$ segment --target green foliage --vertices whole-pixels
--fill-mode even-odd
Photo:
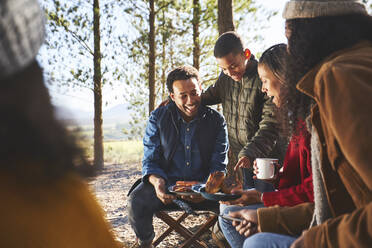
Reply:
[[[156,73],[156,92],[166,92],[164,78],[164,72],[167,73],[174,67],[185,64],[192,64],[192,1],[179,1],[163,0],[155,2],[156,16]],[[133,78],[135,80],[134,84],[137,83],[147,87],[148,77],[147,78],[148,60],[148,12],[147,1],[131,1],[130,7],[126,8],[125,12],[132,16],[132,24],[136,31],[137,35],[135,39],[131,42],[130,53],[129,57],[136,66],[137,70]],[[202,78],[208,80],[216,78],[216,66],[209,66],[215,63],[212,54],[212,49],[214,42],[217,37],[216,24],[216,16],[215,1],[210,0],[206,1],[201,1],[201,12],[200,35],[199,39],[202,50],[200,71]],[[132,95],[136,99],[131,99],[132,102],[145,102],[148,96],[148,92],[143,92],[146,94],[136,94]],[[165,97],[158,93],[157,104],[159,104]],[[165,57],[161,59],[163,44],[165,47]],[[142,111],[147,112],[142,106]],[[144,98],[140,100],[136,98]]]
[[[278,15],[278,11],[274,11],[266,9],[261,5],[258,0],[234,0],[234,15],[237,32],[241,35],[245,43],[246,47],[251,48],[250,44],[259,44],[258,48],[252,52],[257,56],[263,51],[271,44],[266,44],[262,35],[268,27],[268,21],[274,16]],[[284,20],[283,23],[284,26]]]
[[[120,129],[123,134],[131,135],[135,139],[142,137],[148,114],[148,70],[149,64],[148,57],[149,47],[148,40],[149,26],[148,22],[149,14],[148,0],[128,0],[124,1],[106,0],[101,0],[101,43],[103,84],[114,86],[121,83],[126,83],[125,92],[118,92],[118,97],[122,95],[134,111],[129,125]],[[54,86],[60,87],[66,93],[70,90],[85,88],[93,89],[93,73],[92,52],[93,42],[92,21],[93,15],[91,1],[87,0],[43,0],[43,4],[46,10],[49,34],[47,38],[45,52],[49,55],[42,58],[46,73],[47,81]],[[165,86],[165,75],[173,68],[179,65],[193,63],[192,52],[192,22],[193,10],[192,1],[182,0],[178,1],[164,0],[159,0],[155,2],[156,66],[156,105],[162,101],[167,93]],[[218,36],[217,21],[217,0],[200,0],[201,12],[199,30],[200,34],[199,39],[201,49],[200,58],[200,74],[205,88],[216,80],[220,72],[213,55],[213,46]],[[249,0],[234,0],[234,20],[236,27],[242,30],[241,34],[248,45],[254,41],[262,41],[262,37],[251,33],[261,33],[265,26],[265,21],[278,13],[267,11],[261,8],[257,1]]]
[[[91,1],[87,0],[64,1],[50,0],[43,0],[42,2],[47,18],[47,34],[46,45],[42,52],[41,61],[44,67],[47,81],[52,87],[59,88],[62,94],[68,94],[68,92],[87,88],[93,90],[93,14]],[[102,84],[118,85],[126,73],[121,64],[125,64],[128,62],[123,60],[128,52],[123,44],[127,42],[127,37],[125,32],[117,32],[118,24],[120,22],[118,13],[124,4],[116,1],[101,1],[101,5],[100,9],[101,13],[101,52]]]

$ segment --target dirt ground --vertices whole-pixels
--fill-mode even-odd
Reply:
[[[130,164],[119,164],[105,165],[105,169],[93,180],[89,182],[90,185],[98,200],[105,211],[106,217],[109,221],[118,239],[122,241],[126,247],[131,247],[135,242],[135,235],[130,226],[127,215],[127,193],[134,182],[141,176],[140,169],[140,165],[136,163]],[[177,247],[185,239],[173,231],[169,236],[160,243],[157,247],[161,248],[172,247]],[[193,231],[203,222],[206,217],[202,215],[197,217],[191,216],[187,217],[182,223],[186,227]],[[155,216],[153,222],[156,236],[167,228],[167,225],[157,218]],[[216,248],[211,239],[211,232],[202,237],[211,248]],[[171,215],[175,217],[183,213],[181,212],[172,212]]]

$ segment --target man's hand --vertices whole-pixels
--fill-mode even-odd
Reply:
[[[234,221],[232,223],[233,225],[240,234],[246,236],[244,237],[248,237],[258,232],[260,232],[260,227],[259,229],[258,221],[257,210],[244,209],[239,211],[234,212],[230,212],[229,215],[234,218],[238,218],[244,220],[240,222]]]
[[[205,200],[200,194],[196,194],[194,195],[184,196],[186,195],[181,196],[181,199],[185,200],[190,202],[197,203],[201,202]]]
[[[252,163],[248,157],[243,156],[243,157],[240,158],[234,168],[235,172],[238,168],[250,168],[252,165]]]
[[[232,190],[231,194],[241,194],[241,197],[235,200],[229,201],[221,202],[222,204],[231,205],[235,205],[244,206],[252,204],[261,203],[262,203],[261,198],[261,193],[258,191],[254,189],[250,190],[245,190],[235,189],[237,190]]]
[[[153,185],[157,196],[164,204],[168,204],[172,202],[175,198],[176,200],[176,196],[170,194],[166,194],[165,180],[162,178],[156,175],[150,175],[149,178],[149,182]]]
[[[303,248],[304,246],[304,233],[305,235],[306,231],[304,231],[301,236],[294,241],[290,247],[291,248]]]

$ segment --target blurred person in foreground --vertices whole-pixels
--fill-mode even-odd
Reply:
[[[309,109],[298,118],[295,122],[289,123],[287,121],[288,112],[282,104],[282,89],[286,87],[285,74],[288,59],[287,46],[284,44],[277,44],[264,51],[258,62],[258,73],[262,82],[262,91],[270,97],[279,109],[278,111],[283,117],[278,119],[282,122],[283,127],[291,138],[289,143],[281,172],[276,174],[275,178],[267,180],[275,185],[276,191],[270,192],[260,192],[254,189],[246,190],[234,190],[232,193],[243,195],[239,198],[229,202],[222,202],[220,209],[221,213],[227,215],[228,213],[244,209],[255,209],[277,205],[282,206],[294,206],[306,202],[313,202],[313,191],[311,161],[310,142],[310,134],[307,126],[304,121],[309,114]],[[246,237],[237,232],[231,221],[219,217],[220,226],[231,247],[241,248]],[[300,105],[304,101],[310,102],[310,98],[297,90],[296,100],[296,106]]]
[[[170,204],[177,196],[168,193],[167,188],[179,181],[196,181],[205,182],[211,172],[226,170],[228,145],[226,124],[222,115],[216,111],[200,104],[202,89],[198,72],[193,66],[183,66],[174,69],[167,75],[167,87],[172,101],[165,106],[161,106],[152,112],[148,121],[144,138],[144,156],[142,162],[142,182],[129,194],[128,209],[129,221],[136,234],[139,247],[150,247],[155,235],[152,224],[153,214]],[[188,201],[194,209],[203,206],[207,209],[218,208],[218,203],[198,197],[186,197],[182,198]]]
[[[66,130],[55,118],[49,95],[43,81],[43,73],[35,59],[37,53],[44,40],[44,25],[43,12],[36,0],[1,0],[0,5],[0,95],[0,194],[2,198],[0,209],[2,214],[0,228],[0,247],[32,248],[36,247],[71,248],[86,248],[119,247],[104,218],[104,214],[87,185],[77,173],[76,166],[85,164],[85,160],[82,152],[73,139]]]
[[[283,13],[286,23],[286,32],[290,62],[288,66],[288,89],[286,98],[289,106],[296,88],[311,97],[315,102],[311,110],[312,131],[311,145],[315,208],[307,203],[289,208],[266,208],[253,211],[236,212],[230,215],[246,219],[241,224],[235,223],[237,230],[246,236],[261,232],[245,240],[244,247],[339,247],[370,247],[372,243],[372,154],[370,150],[372,146],[372,119],[371,115],[372,97],[372,20],[362,3],[353,0],[335,1],[292,1],[287,3]],[[298,111],[294,109],[294,117]]]

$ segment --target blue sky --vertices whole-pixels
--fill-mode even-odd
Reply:
[[[284,34],[284,19],[280,16],[285,3],[288,0],[263,0],[258,3],[263,5],[265,9],[278,11],[279,14],[271,18],[267,24],[267,28],[261,34],[264,38],[263,42],[246,44],[252,51],[254,53],[261,52],[266,48],[277,43],[286,42]],[[80,89],[75,92],[69,92],[68,95],[59,93],[56,89],[50,88],[50,93],[52,98],[52,102],[56,105],[66,107],[72,110],[81,110],[91,112],[93,111],[93,94],[91,90]],[[103,109],[106,109],[125,102],[118,92],[125,92],[125,83],[121,84],[116,84],[115,87],[107,86],[103,88]],[[237,31],[239,32],[243,32],[244,26],[240,26]],[[43,54],[42,56],[47,56],[47,54]]]

